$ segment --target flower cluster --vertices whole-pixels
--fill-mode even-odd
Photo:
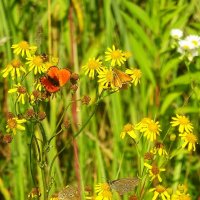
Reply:
[[[131,55],[131,53],[127,51],[123,52],[122,50],[118,49],[113,45],[112,48],[108,48],[105,54],[104,60],[103,60],[99,58],[90,58],[86,64],[82,66],[82,68],[86,75],[87,75],[92,79],[96,78],[98,79],[99,89],[99,93],[100,93],[104,90],[110,89],[114,91],[118,90],[125,86],[127,86],[132,83],[136,86],[140,81],[142,74],[140,70],[135,68],[131,69],[127,69],[123,66],[124,64]]]
[[[170,159],[170,147],[168,151],[165,147],[164,140],[166,139],[166,135],[163,140],[159,137],[163,135],[161,133],[161,127],[159,121],[156,121],[148,117],[142,119],[139,123],[134,124],[130,123],[126,124],[121,132],[120,136],[123,140],[127,134],[130,138],[134,139],[135,143],[138,147],[139,151],[145,152],[144,155],[144,161],[143,165],[146,170],[146,175],[148,175],[149,179],[153,184],[153,187],[149,191],[154,193],[152,199],[156,200],[157,199],[169,200],[182,199],[191,199],[189,195],[185,191],[184,187],[179,186],[175,193],[171,192],[168,188],[160,184],[163,182],[162,173],[166,171],[163,163],[159,161],[164,160]],[[172,117],[172,121],[169,123],[174,127],[178,127],[179,136],[183,142],[181,145],[181,149],[187,147],[188,151],[196,151],[197,137],[193,132],[194,128],[192,123],[190,121],[186,116],[177,114],[176,117]],[[148,148],[145,147],[145,145],[148,141]],[[146,139],[145,142],[141,138],[143,137]],[[170,136],[170,140],[174,142],[174,138],[172,140]],[[141,146],[143,148],[140,150]]]
[[[42,111],[37,111],[37,113],[33,113],[27,112],[32,109],[28,109],[24,114],[19,110],[22,110],[20,105],[26,105],[25,108],[29,103],[29,106],[33,107],[40,104],[38,103],[42,101],[48,100],[52,92],[57,92],[70,78],[71,73],[65,69],[60,69],[57,67],[58,63],[58,57],[51,57],[45,54],[37,54],[37,46],[31,45],[26,41],[22,41],[17,44],[12,45],[13,52],[16,57],[0,72],[4,78],[10,77],[12,85],[10,90],[8,90],[8,94],[15,95],[15,115],[8,118],[6,128],[7,132],[15,135],[19,131],[24,131],[25,127],[24,125],[28,119],[33,119],[41,121],[46,117],[46,113]],[[77,80],[72,84],[76,84]]]
[[[193,133],[193,129],[194,129],[192,124],[189,119],[186,116],[182,115],[178,115],[177,113],[176,117],[172,117],[171,125],[174,126],[172,127],[178,126],[179,135],[183,141],[182,148],[188,147],[188,151],[194,151],[196,150],[197,136]]]
[[[172,29],[170,33],[170,34],[173,39],[173,47],[176,47],[178,52],[182,55],[183,58],[187,58],[190,61],[192,61],[194,57],[199,56],[200,40],[200,36],[196,35],[189,35],[182,39],[183,35],[183,31],[179,29]]]

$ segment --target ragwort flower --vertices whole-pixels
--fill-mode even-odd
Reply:
[[[134,125],[129,123],[125,125],[124,124],[123,130],[120,135],[120,136],[123,140],[126,134],[127,134],[134,139],[138,138],[137,137],[137,136],[134,130]]]
[[[183,131],[187,132],[191,132],[193,130],[193,126],[189,119],[185,116],[184,115],[180,115],[176,114],[176,117],[172,117],[172,120],[174,121],[169,122],[173,125],[171,126],[179,126],[178,131],[179,129],[180,134],[181,133],[185,132]]]
[[[101,184],[97,184],[95,187],[95,193],[97,193],[97,195],[95,199],[96,200],[112,200],[112,193],[110,189],[110,187],[108,183],[99,183]]]
[[[112,67],[116,65],[121,66],[126,60],[126,58],[123,52],[121,51],[123,50],[116,49],[114,45],[113,44],[112,49],[110,48],[109,47],[105,53],[106,54],[105,58],[105,61],[111,61],[111,65]]]
[[[157,185],[156,187],[149,190],[150,192],[154,192],[154,196],[153,196],[152,200],[155,200],[159,197],[163,198],[161,199],[164,200],[170,200],[170,196],[167,191],[167,190],[164,186],[160,185]]]
[[[160,142],[156,141],[154,145],[154,147],[151,152],[154,154],[158,154],[160,156],[168,156],[168,154],[165,148],[164,149],[164,144]]]
[[[5,131],[9,132],[13,132],[14,136],[17,132],[17,130],[23,131],[25,130],[25,126],[24,128],[23,123],[27,122],[26,121],[26,119],[19,119],[15,117],[11,118],[10,117],[7,121],[6,129],[8,129]]]
[[[33,55],[35,56],[32,56],[25,58],[29,61],[25,63],[28,64],[30,68],[29,67],[29,71],[32,71],[33,70],[35,75],[39,73],[39,74],[43,73],[46,69],[46,67],[44,63],[42,58],[38,54],[38,56]]]
[[[2,70],[2,74],[4,75],[2,75],[4,78],[7,77],[10,73],[11,75],[12,80],[15,80],[15,78],[19,78],[21,77],[21,73],[26,73],[26,71],[21,62],[19,59],[14,59],[10,62],[12,63],[7,64],[6,68]]]
[[[26,89],[26,88],[19,83],[18,84],[13,86],[15,87],[9,90],[8,89],[8,93],[16,93],[17,95],[17,102],[22,102],[20,103],[25,104],[25,98],[27,94]]]
[[[189,133],[185,132],[178,135],[182,138],[183,141],[184,139],[184,143],[182,144],[182,148],[186,148],[184,147],[188,146],[188,151],[193,151],[191,150],[195,151],[196,150],[196,146],[195,146],[197,142],[197,136],[192,133]]]
[[[99,92],[100,94],[103,89],[114,88],[114,86],[112,82],[113,82],[113,73],[112,69],[109,69],[105,67],[106,68],[104,68],[100,71],[98,76],[99,80],[98,79],[99,87]]]
[[[173,194],[171,199],[174,200],[191,200],[191,198],[189,194],[187,194],[187,190],[188,190],[187,186],[183,184],[179,184],[177,187],[177,189],[175,193]]]
[[[163,168],[160,168],[156,165],[155,164],[149,165],[148,163],[144,163],[144,167],[145,165],[149,170],[149,176],[151,179],[151,181],[155,179],[156,178],[160,181],[158,182],[162,182],[162,179],[160,175],[160,172],[165,171],[167,170]]]
[[[130,82],[134,83],[135,87],[139,82],[140,84],[140,81],[142,74],[141,70],[137,69],[128,69],[127,68],[126,73],[129,74],[132,79],[132,81]]]
[[[35,46],[30,46],[30,44],[26,41],[22,41],[17,44],[12,45],[11,49],[12,47],[14,50],[14,54],[15,54],[19,55],[21,52],[22,57],[24,57],[24,55],[28,56],[32,56],[30,55],[36,52],[35,51],[37,50],[37,47]]]
[[[148,118],[144,118],[141,122],[136,125],[136,129],[140,131],[142,133],[143,133],[146,138],[151,141],[155,141],[157,137],[157,135],[160,135],[160,130],[161,132],[160,126],[158,120],[156,123],[155,121]]]
[[[82,67],[82,68],[85,72],[86,76],[88,73],[89,77],[89,78],[94,79],[95,72],[99,73],[102,68],[102,61],[101,63],[100,59],[90,58],[87,64],[83,66]]]

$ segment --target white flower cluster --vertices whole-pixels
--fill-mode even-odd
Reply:
[[[187,58],[190,61],[192,61],[194,57],[198,56],[199,55],[200,41],[200,36],[196,35],[190,35],[182,39],[183,35],[183,31],[179,29],[172,29],[170,33],[171,37],[176,41],[177,45],[177,50],[182,56]]]

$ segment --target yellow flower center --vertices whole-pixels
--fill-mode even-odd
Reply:
[[[132,124],[129,123],[127,124],[123,127],[123,131],[126,132],[132,131],[134,127]]]
[[[12,118],[8,119],[7,123],[9,128],[12,129],[16,128],[17,127],[17,123],[16,119]]]
[[[110,187],[108,183],[105,183],[101,184],[101,188],[103,192],[105,190],[106,191],[110,191]]]
[[[122,57],[122,54],[120,50],[115,50],[111,52],[111,55],[112,59],[118,59]]]
[[[141,78],[142,74],[140,70],[136,69],[133,70],[133,75],[138,78]]]
[[[111,194],[110,190],[106,190],[102,191],[103,192],[99,195],[102,196],[104,198],[112,199],[112,192]]]
[[[159,186],[156,186],[156,190],[158,193],[162,193],[167,189],[161,185],[157,185]]]
[[[100,67],[100,63],[95,60],[90,60],[88,63],[88,68],[91,69],[98,69]]]
[[[190,133],[189,132],[186,136],[185,135],[186,139],[189,143],[191,143],[195,144],[197,142],[197,138],[194,134]]]
[[[155,146],[157,149],[165,147],[164,146],[162,143],[158,142],[157,142],[156,141]]]
[[[29,42],[23,41],[18,44],[20,48],[25,50],[29,49],[29,44],[27,43]]]
[[[150,152],[148,152],[144,154],[144,159],[148,160],[152,160],[154,156],[154,154]]]
[[[183,116],[182,115],[179,119],[179,123],[183,125],[185,125],[189,124],[189,121],[187,117]]]
[[[22,86],[20,86],[17,88],[17,92],[21,94],[27,93],[26,92],[26,88]]]
[[[35,66],[41,66],[43,62],[42,58],[39,56],[37,56],[33,58],[33,61],[32,61]]]
[[[189,48],[189,46],[185,45],[184,44],[183,49],[188,50]]]
[[[113,72],[112,71],[108,71],[106,75],[106,78],[107,82],[112,82],[113,80]]]
[[[19,59],[14,59],[11,61],[11,65],[15,68],[19,68],[21,65],[21,63]]]
[[[156,165],[152,165],[152,167],[151,172],[155,175],[159,174],[159,169]]]
[[[198,41],[194,40],[191,42],[196,46],[198,46]]]
[[[158,125],[156,123],[152,122],[148,124],[148,128],[150,132],[152,132],[156,133],[158,130]]]

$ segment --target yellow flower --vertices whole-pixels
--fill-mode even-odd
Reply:
[[[112,69],[103,68],[99,73],[98,78],[100,79],[98,80],[99,86],[99,92],[100,94],[103,89],[114,88],[114,85],[112,84],[113,78],[113,73]]]
[[[151,152],[154,154],[158,154],[160,156],[168,156],[168,154],[164,147],[164,144],[160,142],[156,141],[154,145],[154,147]]]
[[[156,187],[149,190],[150,192],[154,192],[154,196],[153,196],[152,200],[155,200],[159,197],[163,198],[161,199],[164,200],[170,200],[170,196],[167,191],[165,187],[161,185],[157,185]]]
[[[126,59],[130,58],[132,55],[133,54],[129,51],[125,51],[123,54]]]
[[[21,72],[26,73],[26,71],[21,62],[19,59],[14,59],[11,61],[12,62],[8,64],[4,70],[2,70],[2,74],[4,75],[2,75],[4,78],[8,76],[10,72],[12,80],[14,80],[16,77],[19,78],[21,77]]]
[[[34,52],[38,49],[37,48],[36,46],[30,46],[30,44],[26,41],[22,41],[17,44],[12,45],[11,49],[12,47],[14,50],[14,54],[15,54],[19,55],[21,52],[22,58],[25,54],[27,56],[31,56],[31,54],[36,53]]]
[[[16,85],[13,86],[15,87],[9,90],[8,89],[8,93],[17,93],[17,102],[22,102],[20,103],[25,104],[25,97],[27,94],[25,86],[24,88],[20,83]]]
[[[150,118],[143,118],[140,122],[136,124],[136,129],[139,130],[147,126],[148,123],[152,121],[151,120]]]
[[[121,66],[126,60],[126,58],[123,52],[121,51],[123,50],[116,49],[114,45],[113,44],[112,49],[110,48],[109,47],[105,53],[106,54],[105,58],[105,61],[110,61],[111,59],[111,65],[112,67],[116,65]]]
[[[136,125],[136,129],[143,133],[145,137],[151,141],[155,141],[158,134],[159,136],[160,134],[160,130],[161,132],[160,126],[158,120],[156,123],[155,121],[150,119],[151,118],[144,118],[143,120]]]
[[[39,74],[43,73],[46,69],[45,65],[42,58],[40,57],[42,56],[37,56],[33,55],[35,56],[30,57],[32,56],[25,58],[30,61],[26,62],[26,64],[28,64],[30,68],[29,67],[29,71],[30,71],[34,70],[34,74],[38,74],[39,72]]]
[[[171,200],[192,200],[189,194],[180,194],[182,195],[173,194]]]
[[[32,188],[31,192],[28,194],[28,198],[31,199],[39,198],[41,195],[41,193],[38,187],[34,187],[36,188]]]
[[[120,135],[120,136],[123,140],[126,134],[127,134],[134,139],[138,138],[137,137],[137,136],[134,130],[134,125],[133,125],[129,123],[125,125],[124,124],[123,130]]]
[[[137,69],[127,69],[125,72],[130,75],[130,76],[132,79],[132,81],[130,82],[134,83],[135,87],[139,82],[140,84],[140,81],[142,74],[141,70]]]
[[[44,65],[43,64],[43,68],[42,72],[47,72],[49,68],[53,66],[57,66],[59,61],[59,58],[57,57],[51,57],[46,60],[42,57]],[[44,55],[39,55],[42,56]]]
[[[8,129],[5,131],[10,132],[12,131],[14,135],[16,134],[17,130],[19,130],[24,131],[25,129],[25,128],[22,124],[26,122],[26,120],[24,119],[19,119],[15,117],[11,118],[10,117],[7,121],[6,129]]]
[[[160,175],[160,172],[165,171],[167,170],[163,168],[158,168],[158,166],[154,164],[152,164],[152,166],[147,163],[144,163],[144,167],[145,165],[149,170],[149,176],[151,179],[151,181],[155,179],[156,178],[160,181],[158,182],[162,182],[162,179]]]
[[[110,187],[108,183],[99,183],[101,184],[97,184],[95,187],[95,193],[97,193],[97,195],[95,199],[96,200],[112,200],[112,193],[110,189]]]
[[[175,193],[176,194],[173,194],[171,199],[174,200],[191,200],[191,198],[189,194],[187,194],[187,190],[188,190],[187,186],[183,184],[179,184]]]
[[[82,67],[83,71],[84,70],[86,75],[89,74],[89,78],[92,78],[93,80],[96,71],[98,74],[102,68],[102,63],[99,59],[91,58],[90,58],[87,64],[83,66]]]
[[[189,119],[183,115],[180,115],[176,114],[176,117],[172,117],[173,121],[169,122],[173,125],[171,126],[179,126],[179,132],[182,133],[185,131],[186,132],[191,132],[193,130],[193,126]]]
[[[178,135],[182,138],[183,141],[184,139],[184,143],[182,144],[182,148],[185,148],[188,144],[188,151],[193,151],[191,150],[195,151],[196,150],[196,146],[195,146],[197,142],[197,136],[192,133],[185,132],[181,134]]]

